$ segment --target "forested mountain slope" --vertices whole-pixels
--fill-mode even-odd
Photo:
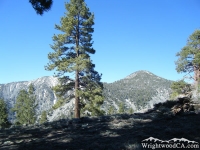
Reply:
[[[167,80],[157,76],[147,71],[138,71],[122,79],[112,83],[104,83],[104,92],[105,100],[101,108],[106,111],[106,115],[111,106],[114,108],[114,113],[118,113],[119,109],[119,106],[121,102],[125,105],[125,109],[126,113],[131,108],[136,111],[146,108],[152,108],[154,103],[163,102],[169,99],[170,87],[172,81]],[[74,103],[74,99],[64,103],[61,107],[55,110],[51,107],[56,103],[57,99],[56,96],[51,87],[52,87],[58,84],[58,80],[53,77],[42,77],[31,81],[15,82],[4,84],[0,84],[0,98],[2,98],[6,101],[9,110],[13,107],[16,101],[19,91],[23,89],[27,90],[29,85],[33,84],[34,88],[35,88],[36,102],[39,105],[36,107],[37,117],[41,114],[42,111],[48,111],[48,117],[49,121],[57,120],[63,117],[72,117],[73,115]],[[14,115],[10,110],[9,112],[9,120],[14,119],[13,116]],[[68,91],[69,93],[73,91]]]
[[[112,83],[104,83],[104,89],[105,101],[111,102],[110,103],[110,105],[117,105],[116,107],[118,106],[116,103],[124,102],[126,106],[126,108],[130,108],[131,107],[137,110],[144,108],[151,107],[152,107],[154,103],[164,101],[168,99],[169,99],[169,95],[171,91],[170,86],[172,82],[172,81],[159,77],[148,71],[141,70],[131,74],[123,79],[116,81]],[[113,104],[112,99],[116,102]]]

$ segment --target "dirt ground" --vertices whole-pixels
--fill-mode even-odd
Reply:
[[[162,140],[169,140],[175,138],[183,138],[200,143],[200,114],[193,112],[181,113],[174,116],[165,105],[161,105],[156,108],[145,113],[125,114],[120,114],[108,116],[94,117],[86,117],[79,119],[64,120],[60,120],[55,122],[47,123],[40,125],[21,127],[18,126],[7,129],[0,129],[0,150],[12,150],[16,149],[21,150],[131,150],[144,149],[141,144],[142,140],[152,137]]]

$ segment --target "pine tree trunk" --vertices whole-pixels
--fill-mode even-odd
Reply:
[[[197,85],[199,85],[200,77],[200,70],[198,69],[197,68],[196,75],[196,84],[197,90],[199,86]]]
[[[75,84],[75,118],[80,118],[80,111],[79,102],[80,104],[79,100],[79,96],[77,95],[77,91],[79,87],[79,78],[78,71],[76,71]]]
[[[197,68],[198,67],[194,67],[194,81],[195,89],[197,92],[198,94],[199,89],[200,75],[200,71],[199,67]]]
[[[78,94],[77,96],[77,91],[79,88],[79,70],[76,70],[75,85],[75,118],[80,118],[80,107],[79,103],[80,105],[80,100]],[[76,47],[77,51],[76,54],[77,52],[77,57],[79,57],[79,37],[80,39],[79,34],[79,15],[78,17],[78,24],[76,28],[76,34],[77,32],[76,37]]]
[[[194,85],[195,83],[195,88],[197,88],[198,80],[198,71],[194,65],[194,83],[195,81]]]

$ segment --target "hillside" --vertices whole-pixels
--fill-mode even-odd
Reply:
[[[120,102],[123,102],[126,108],[126,111],[132,107],[135,112],[145,108],[152,108],[154,103],[163,102],[169,98],[170,88],[169,88],[172,81],[167,80],[157,76],[147,71],[139,71],[130,75],[125,78],[120,80],[113,83],[104,83],[104,92],[105,100],[101,108],[107,112],[111,105],[114,108],[115,112],[118,112]],[[52,106],[57,102],[57,98],[55,94],[52,90],[51,87],[55,86],[58,82],[57,78],[51,77],[42,77],[31,81],[15,82],[4,84],[0,84],[0,98],[4,99],[8,105],[9,110],[14,106],[19,91],[23,89],[27,90],[29,85],[32,83],[35,88],[36,102],[38,105],[36,109],[36,113],[38,118],[39,118],[42,111],[48,111],[48,120],[52,121],[63,118],[73,117],[74,99],[64,103],[61,107],[55,110],[52,109]],[[14,115],[10,110],[9,113],[9,120],[14,120]],[[68,95],[69,94],[74,91],[68,91]]]
[[[36,110],[37,115],[38,115],[44,110],[49,110],[55,102],[57,99],[54,93],[51,88],[51,87],[55,86],[58,82],[56,78],[52,77],[49,77],[45,76],[47,77],[42,77],[35,80],[29,81],[14,82],[0,85],[0,98],[3,98],[6,102],[8,106],[8,110],[13,107],[16,101],[16,99],[20,90],[24,89],[27,90],[29,85],[32,83],[34,85],[36,98],[36,103],[38,104]],[[10,110],[9,113],[9,120],[13,120],[13,114]]]
[[[131,74],[123,79],[116,81],[112,83],[104,83],[104,94],[107,102],[110,102],[110,105],[112,105],[112,100],[114,100],[116,104],[117,102],[116,108],[120,102],[124,102],[127,109],[131,107],[135,110],[139,110],[145,108],[152,108],[154,103],[163,102],[170,98],[169,97],[170,91],[171,93],[170,86],[172,82],[172,81],[159,77],[148,71],[141,70]]]
[[[42,125],[36,124],[32,126],[13,126],[8,129],[0,129],[0,150],[67,150],[87,150],[91,149],[100,150],[106,149],[113,150],[139,150],[143,149],[141,145],[142,141],[154,138],[158,139],[161,141],[167,141],[177,139],[183,139],[196,142],[196,149],[199,149],[200,137],[199,139],[200,123],[200,114],[193,112],[180,113],[179,115],[173,115],[170,110],[171,108],[177,102],[169,101],[155,106],[155,108],[145,113],[137,113],[129,115],[125,114],[121,115],[116,115],[97,117],[84,117],[80,119],[65,119],[43,124]],[[155,144],[152,140],[151,145]],[[187,142],[183,143],[187,146]]]

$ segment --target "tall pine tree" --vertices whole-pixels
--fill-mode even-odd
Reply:
[[[55,76],[59,78],[60,84],[54,88],[57,95],[60,98],[65,96],[68,90],[74,90],[75,104],[75,118],[80,118],[80,110],[85,107],[98,114],[99,109],[99,105],[103,103],[102,89],[103,87],[101,82],[100,84],[101,75],[97,74],[99,73],[93,70],[95,66],[93,65],[90,59],[90,54],[96,53],[92,46],[92,34],[94,30],[92,26],[94,25],[94,14],[91,13],[83,0],[71,0],[70,3],[66,3],[65,7],[67,11],[64,17],[61,18],[61,25],[55,25],[55,29],[56,29],[62,32],[62,34],[54,35],[53,37],[54,45],[50,45],[54,52],[48,54],[48,58],[50,61],[45,68],[47,70],[52,70],[56,69],[57,72]],[[75,73],[75,80],[70,79],[65,73]],[[93,88],[91,86],[95,84]]]
[[[192,35],[190,35],[188,40],[186,46],[183,47],[180,52],[179,52],[175,55],[179,57],[177,61],[175,62],[176,64],[176,69],[178,73],[194,73],[194,77],[193,78],[196,84],[195,84],[197,87],[200,77],[200,30],[195,30],[193,34],[192,32]]]
[[[3,99],[0,99],[0,127],[6,127],[10,124],[8,120],[8,113],[7,109],[6,104]]]
[[[31,124],[35,123],[36,118],[35,115],[35,106],[36,108],[35,102],[35,98],[33,94],[34,90],[32,83],[29,87],[28,93],[26,90],[21,90],[18,95],[15,106],[12,109],[12,111],[16,112],[16,122],[21,125],[26,124]]]

